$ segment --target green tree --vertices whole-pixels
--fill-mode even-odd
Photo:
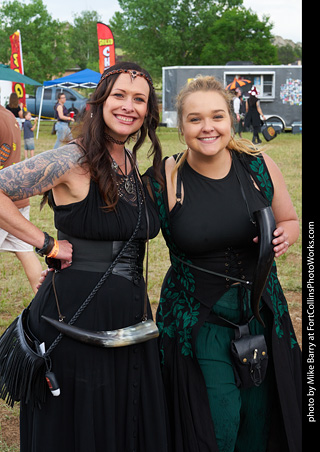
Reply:
[[[135,61],[145,67],[155,79],[161,79],[161,67],[173,65],[194,65],[199,64],[200,53],[208,38],[208,29],[217,18],[223,14],[228,8],[242,4],[242,0],[211,0],[204,2],[200,0],[119,0],[119,5],[123,12],[116,12],[110,22],[110,26],[114,33],[116,45],[120,46],[128,59]]]
[[[261,22],[258,16],[249,9],[239,7],[226,10],[221,17],[216,19],[208,29],[207,36],[207,42],[202,49],[200,57],[200,63],[207,65],[224,65],[229,61],[250,61],[256,64],[278,64],[276,47],[271,44],[272,36],[271,32],[272,26],[269,22],[269,17],[265,16]]]
[[[69,57],[68,47],[66,43],[67,23],[61,23],[53,19],[48,12],[46,7],[41,0],[32,0],[27,4],[23,1],[13,0],[15,1],[6,1],[1,4],[0,11],[0,60],[4,63],[8,63],[10,59],[11,49],[9,36],[20,29],[23,57],[24,71],[26,75],[40,82],[51,79],[53,75],[60,75],[68,67]]]
[[[290,64],[294,62],[299,59],[302,59],[302,52],[301,47],[297,45],[293,46],[289,44],[288,44],[284,46],[277,46],[277,53],[280,64]]]
[[[101,18],[97,12],[93,11],[83,11],[78,15],[74,15],[74,25],[69,27],[68,36],[69,46],[69,50],[72,58],[73,64],[77,64],[82,69],[89,68],[98,72],[99,72],[99,53],[97,37],[97,22],[101,21]]]

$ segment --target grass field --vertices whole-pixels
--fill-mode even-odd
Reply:
[[[33,294],[20,264],[15,256],[10,253],[0,253],[0,330],[2,331],[24,307],[28,305]],[[298,215],[301,221],[302,209],[301,203],[302,193],[302,136],[285,133],[280,135],[268,145],[267,153],[273,158],[280,168],[285,178],[287,186]],[[277,262],[279,271],[279,277],[288,300],[289,308],[299,341],[301,344],[301,293],[302,289],[301,272],[301,236],[285,255],[280,257]],[[149,283],[149,296],[151,302],[156,309],[162,281],[169,264],[168,253],[162,236],[160,235],[150,242]],[[18,421],[18,406],[11,410],[0,401],[0,452],[19,452]],[[42,230],[46,230],[50,235],[55,235],[52,211],[46,206],[40,213],[39,206],[41,198],[37,196],[31,199],[31,206],[30,219]],[[164,155],[171,155],[186,148],[179,140],[176,129],[161,128],[158,133],[162,146]],[[35,140],[36,154],[52,148],[56,138],[50,134],[52,123],[41,122],[39,139]],[[151,165],[146,156],[150,145],[146,144],[139,152],[139,166],[142,173]],[[251,134],[244,134],[244,138],[251,138]],[[45,268],[44,259],[40,258],[44,268]]]

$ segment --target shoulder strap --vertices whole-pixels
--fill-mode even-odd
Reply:
[[[180,168],[177,172],[177,177],[176,194],[176,201],[179,203],[181,203],[182,195],[181,187],[182,183],[182,180]]]
[[[181,191],[182,184],[182,180],[181,169],[179,168],[177,172],[177,176],[176,193],[176,201],[179,203],[181,203],[182,195],[182,189]],[[177,164],[182,156],[182,153],[180,153],[178,154],[173,156],[176,161]]]

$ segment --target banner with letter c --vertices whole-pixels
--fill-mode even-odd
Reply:
[[[97,26],[97,31],[99,51],[99,70],[101,74],[109,67],[115,64],[115,48],[113,35],[111,29],[106,25],[98,21]]]
[[[22,51],[20,30],[18,30],[10,36],[11,48],[10,68],[24,75]],[[12,92],[16,93],[19,99],[19,103],[23,103],[24,108],[26,105],[25,88],[25,84],[13,82],[12,85]]]

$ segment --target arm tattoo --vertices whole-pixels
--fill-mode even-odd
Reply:
[[[60,177],[72,168],[79,164],[82,154],[77,145],[67,145],[60,148],[44,152],[30,159],[15,164],[0,171],[0,189],[13,201],[24,199],[33,196],[41,194],[55,186]]]

